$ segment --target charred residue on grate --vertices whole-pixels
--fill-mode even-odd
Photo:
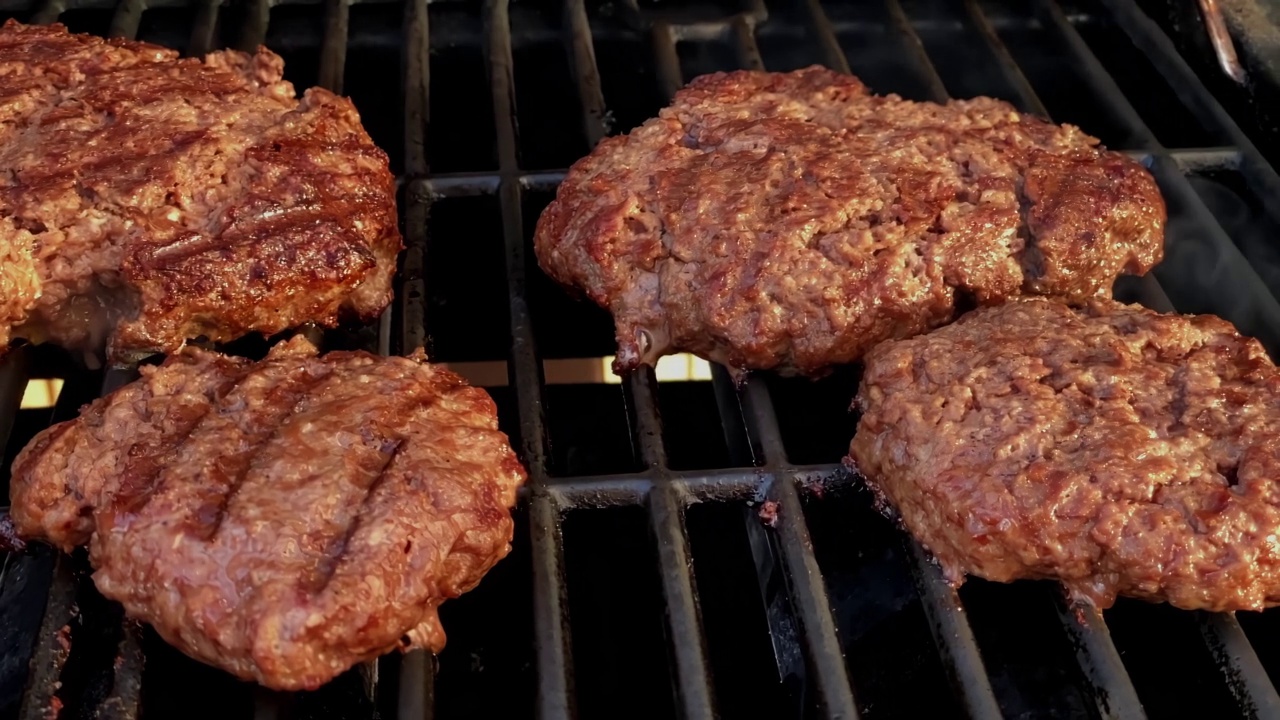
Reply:
[[[945,717],[963,713],[952,692],[930,635],[929,626],[911,576],[897,529],[871,508],[869,493],[859,488],[836,488],[804,495],[805,518],[810,527],[817,560],[825,578],[850,677],[858,691],[859,709],[868,716],[883,714],[890,717]],[[912,693],[900,692],[903,687],[916,688]]]
[[[983,656],[1004,712],[1008,717],[1099,718],[1099,710],[1087,688],[1087,680],[1081,672],[1070,644],[1055,616],[1053,606],[1060,591],[1050,582],[1024,582],[1006,585],[971,578],[959,591],[977,638],[983,649]]]

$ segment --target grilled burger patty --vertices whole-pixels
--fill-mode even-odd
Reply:
[[[68,33],[62,26],[24,26],[9,20],[0,31],[0,353],[14,337],[97,351],[108,340],[115,359],[177,349],[195,335],[225,341],[254,331],[269,334],[309,322],[333,324],[343,318],[371,320],[389,303],[396,256],[401,247],[395,208],[395,186],[386,155],[372,144],[351,102],[321,89],[308,90],[300,101],[282,76],[283,60],[263,48],[253,55],[221,51],[199,59],[179,59],[176,52],[147,44]]]
[[[416,358],[382,358],[363,352],[333,352],[321,357],[302,339],[280,345],[261,363],[190,349],[142,372],[143,378],[88,406],[78,419],[51,427],[36,437],[14,462],[11,515],[20,536],[47,541],[67,551],[87,543],[97,588],[186,654],[277,690],[315,688],[352,666],[396,648],[424,647],[437,652],[445,642],[436,607],[470,589],[508,552],[512,533],[511,508],[526,474],[497,426],[495,406],[487,395],[451,373]]]
[[[1106,293],[1120,273],[1143,273],[1161,259],[1166,207],[1150,174],[1134,160],[1099,148],[1095,139],[1077,130],[1022,115],[1006,103],[987,98],[938,104],[871,95],[857,79],[816,67],[789,73],[739,72],[702,76],[678,93],[669,107],[630,134],[607,139],[573,167],[538,223],[534,247],[546,273],[613,312],[618,342],[616,370],[623,371],[673,352],[690,351],[735,368],[815,373],[828,366],[856,360],[881,340],[909,336],[949,321],[969,297],[985,305],[1026,292],[1078,299]]]
[[[934,554],[950,580],[958,585],[967,573],[998,581],[1037,577],[1061,580],[1073,596],[1106,608],[1120,595],[1167,602],[1183,609],[1258,610],[1280,603],[1280,430],[1280,374],[1257,341],[1240,336],[1228,322],[1209,316],[1162,315],[1139,307],[1099,300],[1078,311],[1045,299],[1022,299],[1003,306],[977,310],[950,326],[913,339],[886,343],[869,352],[857,403],[862,412],[850,457],[884,504]]]

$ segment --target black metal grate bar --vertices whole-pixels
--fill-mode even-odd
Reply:
[[[1018,95],[1018,106],[1024,111],[1046,118],[1050,117],[1049,113],[1020,66],[1015,61],[980,5],[979,0],[965,0],[966,10],[975,27],[995,56],[1003,74]]]
[[[957,592],[947,582],[924,548],[913,538],[904,538],[912,561],[914,578],[930,628],[954,688],[970,718],[1000,718],[1002,714],[973,632]]]
[[[241,51],[252,53],[265,42],[270,20],[271,0],[250,0],[245,10],[245,16],[238,42],[236,46]]]
[[[405,29],[406,33],[404,59],[405,97],[405,171],[411,178],[426,174],[429,167],[427,158],[425,140],[429,122],[430,46],[428,0],[407,0],[405,6]]]
[[[395,717],[401,720],[430,720],[434,715],[433,701],[435,668],[432,656],[424,650],[419,649],[407,653],[401,658],[398,681],[399,689]]]
[[[215,46],[215,36],[221,0],[199,0],[191,34],[188,44],[187,51],[189,56],[200,57],[211,51]]]
[[[411,180],[405,184],[409,187],[416,186],[433,197],[447,198],[497,194],[501,181],[501,174],[491,172],[461,172],[436,174]],[[1156,156],[1167,156],[1176,162],[1179,167],[1189,171],[1200,170],[1237,169],[1240,164],[1240,152],[1234,147],[1207,147],[1203,148],[1167,148],[1157,153],[1140,150],[1124,151],[1127,155],[1145,163],[1151,163]],[[523,189],[538,191],[554,191],[567,173],[566,168],[535,171],[519,171],[518,180]],[[738,44],[740,59],[744,66],[753,56],[747,55],[750,45]]]
[[[714,718],[714,699],[712,693],[693,571],[693,562],[684,525],[684,505],[667,474],[667,459],[662,439],[662,428],[657,402],[657,381],[652,368],[644,367],[628,376],[637,424],[636,431],[643,462],[656,480],[648,496],[650,527],[654,535],[665,602],[668,637],[674,659],[673,678],[683,718]]]
[[[846,74],[851,74],[851,69],[836,36],[834,28],[821,5],[820,0],[805,0],[805,6],[811,27],[817,38],[823,62],[828,67]]]
[[[58,701],[56,697],[61,672],[69,656],[72,641],[70,625],[76,612],[74,600],[78,583],[72,566],[75,560],[70,556],[58,552],[53,561],[53,577],[49,589],[35,650],[31,658],[27,688],[19,713],[20,720],[43,720],[52,713],[56,715]]]
[[[1000,717],[1001,713],[977,643],[957,593],[943,578],[939,569],[915,539],[906,539],[912,574],[930,625],[931,633],[944,661],[949,676],[970,717],[977,718]],[[912,57],[918,75],[924,83],[930,99],[936,102],[947,102],[949,96],[939,74],[925,50],[924,45],[898,0],[886,0],[886,7],[895,30],[900,34]]]
[[[113,683],[109,694],[99,706],[98,717],[105,719],[131,720],[139,715],[144,663],[141,641],[141,627],[134,621],[122,619],[121,635],[113,668]],[[107,371],[99,395],[106,396],[140,376],[135,368],[114,368]],[[85,577],[82,582],[90,582]]]
[[[65,0],[45,0],[37,11],[30,17],[30,22],[34,24],[48,24],[56,21],[59,15],[67,9]]]
[[[127,621],[123,624],[122,636],[113,666],[115,671],[111,693],[99,706],[97,716],[98,720],[134,720],[140,713],[142,678],[145,660],[141,643],[142,627],[135,622]]]
[[[141,18],[146,6],[145,0],[124,0],[116,9],[108,32],[109,36],[131,39],[135,39]]]
[[[765,69],[764,64],[755,37],[755,22],[750,15],[744,13],[736,16],[732,22],[732,30],[738,50],[740,64],[744,69],[760,71]]]
[[[570,63],[575,75],[577,92],[582,111],[583,132],[589,146],[593,147],[608,133],[605,105],[590,26],[583,0],[566,0],[564,8],[565,21],[570,51]]]
[[[1057,603],[1060,615],[1081,667],[1093,689],[1099,712],[1103,718],[1122,720],[1140,719],[1146,717],[1142,704],[1112,640],[1103,617],[1095,608],[1073,605],[1061,599]]]
[[[428,130],[430,85],[429,58],[430,46],[428,0],[407,0],[405,4],[404,110],[405,170],[410,177],[423,176],[429,169],[426,154],[426,134]],[[398,295],[400,353],[407,353],[425,346],[425,255],[427,243],[426,227],[432,189],[416,180],[405,187],[403,196],[405,249],[402,254]]]
[[[51,559],[49,554],[41,556],[53,566],[45,603],[45,609],[30,661],[28,681],[18,716],[23,720],[41,720],[60,707],[57,693],[60,687],[60,677],[75,641],[71,625],[76,613],[76,596],[79,584],[76,558],[54,550]],[[74,418],[83,399],[93,392],[85,385],[94,382],[89,374],[81,374],[68,383],[58,397],[51,420],[55,423]]]
[[[749,380],[742,398],[742,407],[746,410],[749,426],[762,451],[765,469],[769,473],[768,499],[776,503],[778,543],[788,585],[801,626],[801,639],[810,665],[811,679],[826,717],[833,719],[852,720],[858,715],[824,581],[816,558],[794,476],[777,470],[786,464],[785,450],[768,390],[758,377]]]
[[[343,88],[349,27],[350,0],[327,0],[325,6],[325,23],[318,77],[318,85],[336,93],[341,93]]]
[[[1259,719],[1280,717],[1280,697],[1261,662],[1233,613],[1200,613],[1200,627],[1206,643],[1228,686],[1245,716]]]
[[[519,172],[517,151],[512,49],[508,0],[486,0],[484,7],[487,67],[490,80],[501,177],[497,190],[500,201],[505,251],[512,345],[509,369],[516,389],[522,441],[522,455],[531,479],[530,505],[535,623],[534,634],[537,657],[537,713],[540,718],[573,717],[571,641],[568,622],[560,510],[546,490],[547,475],[545,420],[543,416],[541,367],[536,351],[527,298],[525,271],[526,249],[523,234]]]
[[[1243,157],[1240,170],[1259,197],[1268,198],[1280,197],[1280,176],[1270,164],[1264,160],[1254,144],[1218,102],[1213,97],[1156,23],[1133,2],[1118,2],[1114,0],[1103,0],[1119,27],[1123,29],[1133,43],[1153,64],[1183,105],[1189,109],[1201,123],[1225,136],[1239,151]],[[1264,205],[1274,219],[1280,219],[1280,208],[1270,202]]]
[[[885,5],[893,28],[902,38],[905,49],[915,67],[917,75],[923,83],[929,98],[937,102],[945,102],[949,95],[941,78],[926,51],[922,41],[898,0],[885,0]]]
[[[750,377],[742,393],[738,406],[750,409],[753,434],[761,449],[766,470],[774,473],[767,486],[769,499],[778,504],[777,530],[782,551],[782,559],[800,618],[802,641],[812,665],[813,679],[826,717],[850,720],[858,716],[835,628],[824,583],[814,555],[794,477],[785,472],[786,459],[785,450],[767,389],[759,377]],[[660,85],[670,91],[668,98],[680,84],[678,59],[675,51],[674,36],[666,24],[657,24],[653,30]],[[748,38],[736,32],[739,58],[744,66],[765,69],[753,36]],[[731,412],[721,420],[727,426],[739,421],[737,415]],[[730,406],[728,402],[719,402],[722,411]]]

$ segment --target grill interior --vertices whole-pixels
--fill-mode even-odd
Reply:
[[[312,693],[270,693],[187,659],[96,594],[84,560],[39,547],[4,559],[0,591],[0,710],[4,717],[196,718],[711,717],[1275,717],[1280,701],[1271,678],[1280,672],[1280,614],[1211,615],[1123,600],[1104,615],[1067,606],[1051,583],[997,585],[974,580],[953,594],[919,548],[873,511],[868,496],[838,467],[857,419],[846,410],[859,379],[853,368],[818,382],[757,376],[738,389],[719,366],[706,381],[659,382],[651,370],[606,383],[598,361],[615,347],[607,313],[568,298],[538,271],[529,243],[533,226],[568,165],[606,134],[628,130],[654,114],[680,84],[700,73],[743,67],[788,70],[817,62],[859,74],[873,90],[919,99],[991,95],[1085,129],[1150,166],[1170,206],[1166,259],[1151,277],[1121,281],[1116,294],[1158,309],[1216,313],[1280,351],[1280,180],[1257,147],[1275,147],[1275,137],[1247,137],[1156,25],[1130,0],[1061,5],[1044,0],[1013,10],[981,1],[895,0],[855,4],[811,0],[726,0],[680,5],[651,0],[297,1],[0,0],[6,16],[170,45],[189,54],[265,43],[286,58],[286,76],[300,88],[318,84],[350,95],[399,176],[406,243],[395,304],[376,328],[323,334],[324,346],[402,353],[424,343],[432,358],[483,379],[499,405],[502,424],[530,470],[531,483],[518,511],[515,550],[475,591],[441,608],[450,643],[441,655],[386,656]],[[31,435],[137,374],[127,367],[93,372],[55,348],[25,347],[0,364],[0,442],[7,440],[3,470]],[[18,409],[27,379],[66,378],[55,408]],[[261,356],[268,343],[246,339],[227,350]]]

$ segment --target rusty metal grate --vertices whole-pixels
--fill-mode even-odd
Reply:
[[[919,614],[921,667],[942,679],[935,691],[882,678],[849,633],[853,587],[828,558],[863,553],[865,547],[835,546],[843,511],[827,511],[848,482],[837,463],[853,422],[844,413],[856,375],[808,387],[757,376],[738,389],[719,366],[710,382],[679,393],[644,370],[610,390],[600,383],[556,389],[544,382],[545,361],[607,354],[612,337],[605,315],[563,302],[532,264],[531,226],[570,162],[606,135],[646,118],[693,73],[737,67],[783,69],[814,61],[863,75],[875,89],[942,101],[951,93],[1001,95],[1026,111],[1077,122],[1150,166],[1170,204],[1168,259],[1151,277],[1122,283],[1117,294],[1161,310],[1216,312],[1280,351],[1280,264],[1265,229],[1280,226],[1280,178],[1154,25],[1130,0],[1068,8],[1040,0],[1029,10],[1008,11],[983,4],[888,0],[874,4],[749,0],[679,6],[642,0],[546,3],[487,1],[317,2],[142,0],[0,0],[0,11],[33,22],[66,21],[72,29],[156,41],[196,54],[223,46],[250,48],[264,41],[285,56],[293,81],[350,93],[400,175],[406,243],[394,306],[379,327],[359,334],[327,333],[325,345],[402,352],[424,343],[436,359],[505,361],[508,386],[494,389],[506,427],[531,472],[513,556],[496,570],[498,590],[445,605],[445,628],[459,634],[438,664],[420,651],[359,667],[318,692],[284,695],[248,688],[170,651],[93,592],[84,561],[41,550],[5,558],[0,584],[0,634],[9,655],[0,666],[0,702],[21,718],[73,716],[435,717],[496,711],[544,717],[753,716],[753,708],[796,717],[850,718],[930,708],[977,717],[1054,716],[1023,684],[988,627],[990,598],[1022,591],[992,587],[955,594],[916,544],[879,525],[876,550],[908,583],[906,603]],[[1043,598],[1039,606],[1071,659],[1058,684],[1077,684],[1086,716],[1132,718],[1170,713],[1170,700],[1121,652],[1104,616]],[[50,348],[23,348],[0,364],[0,439],[8,439],[8,461],[28,435],[135,376],[135,369],[87,372]],[[1257,652],[1234,615],[1179,614],[1195,631],[1189,646],[1220,672],[1196,676],[1235,712],[1254,717],[1280,716],[1273,649]],[[616,636],[660,649],[614,668],[624,679],[599,687],[598,607],[646,586],[650,623]],[[772,704],[755,705],[750,682],[725,680],[760,655],[725,658],[721,616],[735,602],[754,608],[741,632],[766,637]],[[717,586],[724,552],[704,552],[727,527],[749,561],[749,586],[726,602]],[[66,385],[51,417],[17,409],[28,378],[66,377]],[[606,572],[616,551],[625,590],[583,589],[584,568]],[[630,551],[620,543],[597,557],[583,546],[615,541],[613,518],[642,537]],[[704,508],[728,508],[727,520],[704,530]],[[756,516],[761,502],[775,503],[778,521],[769,527]],[[626,674],[655,659],[660,667],[627,685]],[[1222,203],[1217,187],[1231,187],[1240,204]],[[446,697],[456,683],[472,697]],[[261,352],[251,340],[231,350]],[[484,662],[502,665],[489,680]],[[894,706],[893,696],[922,696]]]

